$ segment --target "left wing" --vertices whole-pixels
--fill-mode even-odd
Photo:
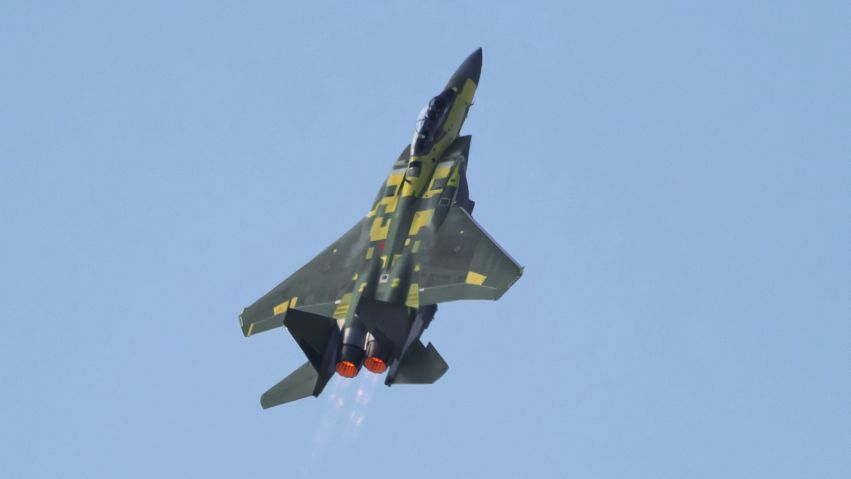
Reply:
[[[523,268],[502,249],[470,215],[467,210],[457,205],[452,205],[445,220],[436,231],[429,231],[423,245],[422,261],[419,279],[419,304],[434,304],[458,300],[485,299],[495,300],[502,296],[522,274]]]
[[[369,241],[367,221],[365,217],[339,239],[296,272],[250,306],[244,309],[239,320],[244,335],[248,336],[282,326],[287,310],[295,308],[324,316],[331,317],[335,308],[334,302],[340,298],[346,290],[352,287],[352,278],[362,265],[363,261],[362,253]]]

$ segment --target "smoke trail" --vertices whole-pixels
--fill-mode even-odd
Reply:
[[[310,451],[306,458],[300,477],[305,478],[313,476],[312,469],[328,450],[354,450],[355,443],[360,429],[365,422],[370,401],[381,376],[374,374],[361,374],[354,379],[341,379],[335,376],[329,385],[331,390],[326,392],[327,396],[315,430],[312,436]]]
[[[374,374],[370,374],[360,383],[355,395],[354,402],[351,408],[352,412],[347,425],[347,430],[352,430],[356,433],[365,420],[369,404],[379,380],[379,376]]]
[[[312,435],[310,450],[306,457],[301,473],[300,477],[305,478],[312,477],[311,470],[316,462],[325,452],[333,434],[333,430],[337,429],[336,425],[339,421],[339,417],[345,404],[345,393],[349,386],[348,381],[340,381],[335,377],[331,379],[331,390],[326,392],[327,395],[316,427]]]

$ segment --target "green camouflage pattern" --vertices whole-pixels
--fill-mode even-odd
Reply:
[[[425,115],[422,125],[440,124],[439,131],[419,127],[413,143],[403,150],[380,187],[371,210],[344,235],[292,275],[244,310],[238,320],[245,337],[285,325],[311,360],[263,395],[262,406],[268,407],[310,395],[318,395],[329,377],[327,362],[333,361],[333,349],[339,341],[338,331],[329,332],[328,327],[310,328],[311,322],[334,324],[341,330],[351,327],[363,328],[375,337],[393,344],[394,366],[388,374],[387,384],[435,382],[448,367],[432,345],[424,346],[418,339],[440,303],[468,299],[499,299],[521,275],[524,270],[471,218],[474,202],[470,200],[466,175],[471,136],[458,136],[477,88],[481,63],[481,48],[464,62]],[[441,115],[439,124],[429,116]]]

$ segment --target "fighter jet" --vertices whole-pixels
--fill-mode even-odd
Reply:
[[[375,374],[386,373],[385,384],[434,384],[449,367],[431,343],[424,345],[419,338],[435,317],[438,303],[460,300],[499,299],[519,278],[524,271],[471,216],[475,203],[470,198],[466,175],[471,137],[459,135],[479,83],[483,54],[479,48],[462,63],[441,92],[429,100],[418,116],[412,142],[402,151],[380,188],[368,214],[328,248],[242,312],[238,323],[246,337],[284,325],[307,357],[307,362],[261,396],[261,406],[267,408],[310,396],[318,396],[335,373],[345,378],[353,378],[364,368]]]

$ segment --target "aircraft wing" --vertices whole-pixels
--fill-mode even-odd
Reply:
[[[369,240],[366,217],[365,217],[340,238],[288,278],[244,310],[240,316],[240,325],[245,336],[282,326],[287,311],[296,307],[300,310],[328,317],[332,317],[336,301],[347,291],[351,289],[353,275],[358,272],[363,263],[363,252]]]
[[[437,230],[428,235],[423,249],[419,279],[419,304],[424,305],[466,299],[488,299],[495,300],[502,296],[521,275],[523,270],[476,222],[467,211],[457,205],[452,205],[446,219]]]

